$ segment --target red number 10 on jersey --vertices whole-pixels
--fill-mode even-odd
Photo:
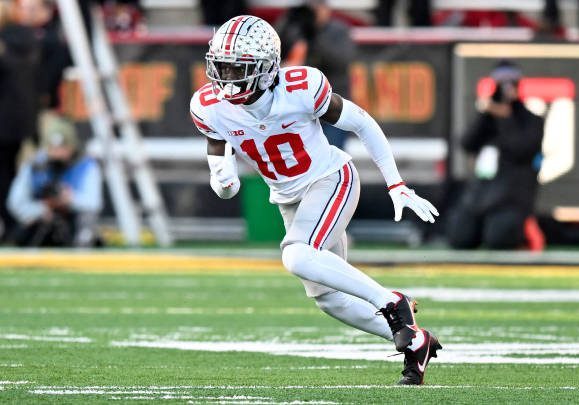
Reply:
[[[275,173],[288,177],[293,177],[305,173],[309,168],[311,164],[311,158],[306,151],[302,140],[299,134],[291,133],[284,133],[271,136],[267,138],[263,145],[268,157],[276,172],[271,171],[266,161],[264,161],[258,149],[254,139],[247,139],[241,143],[241,149],[253,160],[257,163],[259,170],[264,176],[274,180],[279,177]],[[297,163],[289,168],[283,157],[279,148],[281,144],[288,144],[292,150],[293,155]]]
[[[305,173],[309,168],[311,164],[311,158],[306,151],[302,140],[299,134],[291,133],[284,133],[268,137],[263,146],[273,167],[278,174],[288,177],[293,177]],[[271,171],[267,163],[263,159],[253,139],[248,139],[241,143],[242,150],[253,160],[257,163],[260,172],[266,177],[275,180],[279,177],[275,173]],[[289,83],[286,87],[287,91],[292,92],[296,90],[304,90],[308,89],[307,72],[306,68],[295,68],[285,71],[285,79]],[[295,159],[297,163],[289,168],[281,154],[279,146],[283,144],[288,144],[292,150]]]

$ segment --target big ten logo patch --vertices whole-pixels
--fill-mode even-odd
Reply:
[[[538,177],[540,183],[544,184],[553,181],[571,170],[574,166],[575,152],[575,84],[570,78],[544,77],[528,77],[520,80],[518,87],[519,96],[529,110],[536,114],[544,117],[545,121],[543,144],[543,159]],[[483,107],[490,99],[496,88],[496,84],[492,78],[486,77],[479,80],[477,87],[477,94],[479,107]]]
[[[241,130],[234,130],[228,131],[228,134],[231,136],[244,136],[245,134],[243,129],[239,129]]]
[[[436,87],[435,72],[431,66],[423,62],[411,61],[407,62],[381,62],[373,63],[370,67],[363,63],[353,63],[350,70],[351,88],[351,96],[353,101],[367,111],[379,121],[386,122],[421,123],[428,121],[432,118],[435,111],[436,93]]]

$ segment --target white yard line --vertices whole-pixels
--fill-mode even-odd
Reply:
[[[157,399],[164,399],[162,400],[173,399],[191,399],[187,404],[196,404],[201,400],[209,403],[226,404],[234,404],[238,405],[242,404],[263,405],[298,405],[302,404],[323,405],[331,405],[338,404],[338,402],[326,401],[309,401],[311,400],[304,401],[296,400],[289,402],[280,402],[276,401],[271,398],[259,399],[242,399],[234,397],[206,397],[184,396],[177,396],[175,397],[169,396],[167,397],[161,397]],[[133,398],[125,398],[129,400]],[[150,398],[154,400],[158,398]]]
[[[0,340],[14,340],[37,341],[53,342],[68,343],[88,343],[92,342],[92,339],[85,337],[79,337],[57,336],[35,336],[10,333],[12,334],[0,334]]]
[[[291,404],[287,402],[279,402],[269,397],[241,395],[223,396],[205,396],[187,395],[187,392],[193,390],[206,390],[208,387],[190,387],[186,386],[180,387],[127,387],[124,389],[114,387],[102,387],[98,388],[92,387],[65,388],[57,387],[42,387],[30,390],[29,393],[39,395],[61,396],[72,395],[91,395],[110,396],[110,400],[190,400],[190,403],[197,403],[194,401],[214,401],[220,403],[251,404]],[[298,400],[290,402],[293,404],[337,404],[336,402],[328,401],[303,401]],[[252,387],[246,387],[249,389],[255,389]]]
[[[226,404],[230,403],[241,404],[334,404],[338,402],[326,401],[303,401],[295,398],[292,402],[277,401],[269,397],[241,395],[244,390],[268,390],[277,391],[281,390],[302,392],[312,390],[342,391],[340,390],[399,389],[442,390],[459,390],[463,391],[471,389],[496,391],[500,390],[519,391],[532,391],[536,390],[561,391],[577,390],[577,387],[549,387],[541,386],[537,387],[523,386],[486,386],[464,385],[451,386],[441,385],[427,385],[415,387],[388,385],[284,385],[279,386],[269,385],[200,385],[200,386],[148,387],[122,387],[114,386],[92,387],[59,387],[43,386],[27,391],[31,394],[42,396],[67,396],[72,395],[99,396],[104,397],[108,400],[118,400],[122,401],[135,400],[148,400],[152,401],[169,400],[188,400],[187,404],[194,404],[200,401]],[[233,391],[237,393],[231,396],[223,395],[216,396],[194,395],[194,391]]]
[[[361,366],[352,365],[354,366],[313,366],[295,367],[289,366],[291,367],[262,367],[261,370],[278,370],[282,371],[303,370],[331,370],[348,369],[352,370],[353,369],[366,369],[370,367],[366,366],[359,365]]]
[[[30,384],[32,382],[28,381],[0,381],[0,386],[20,385]]]
[[[158,394],[177,395],[182,394],[186,391],[199,390],[252,390],[261,389],[304,390],[337,390],[360,389],[477,389],[502,390],[551,390],[574,391],[579,389],[579,387],[573,386],[495,386],[473,385],[426,385],[414,387],[381,384],[363,385],[212,385],[157,387],[138,386],[134,387],[105,386],[99,387],[78,387],[40,386],[29,391],[31,393],[45,395],[117,395],[121,394],[132,395],[160,395]]]
[[[251,352],[306,357],[336,359],[365,360],[400,362],[400,357],[386,357],[393,352],[393,348],[388,344],[315,344],[293,343],[250,342],[172,341],[163,340],[159,341],[119,341],[110,343],[115,347],[126,347],[159,348],[192,351],[227,352]],[[442,363],[459,363],[464,364],[483,363],[506,364],[579,364],[579,343],[459,343],[446,345],[436,361]]]
[[[517,289],[488,289],[466,288],[410,288],[403,291],[411,295],[415,298],[427,298],[435,301],[452,302],[556,302],[579,302],[579,290],[547,289],[540,289],[536,290],[528,289],[521,290]]]
[[[176,308],[156,307],[143,308],[141,307],[124,307],[120,308],[112,307],[86,307],[54,308],[36,308],[0,309],[0,313],[5,314],[49,314],[53,315],[64,314],[72,314],[107,315],[111,314],[130,315],[155,315],[159,314],[174,315],[226,315],[251,314],[258,312],[274,315],[307,315],[318,314],[319,310],[315,308],[291,307],[264,309],[259,309],[255,307],[213,308],[185,307]]]

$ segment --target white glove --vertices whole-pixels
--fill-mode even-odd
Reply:
[[[237,194],[240,188],[240,183],[237,172],[237,164],[236,159],[233,153],[231,145],[228,142],[225,146],[225,152],[224,156],[207,156],[211,174],[210,183],[212,188],[220,198],[228,199],[231,198]]]
[[[389,187],[389,194],[393,202],[395,214],[394,220],[398,222],[401,220],[403,208],[408,207],[416,213],[423,221],[433,223],[435,222],[434,216],[438,216],[439,214],[436,208],[427,200],[416,195],[414,191],[406,186],[404,182],[399,183]]]
[[[216,179],[220,184],[224,188],[229,188],[238,180],[236,159],[233,155],[232,147],[230,143],[226,143],[224,157],[221,161],[214,173]]]

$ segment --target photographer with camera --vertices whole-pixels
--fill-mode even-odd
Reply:
[[[475,171],[475,178],[468,183],[459,204],[450,213],[448,227],[448,239],[451,246],[458,249],[471,249],[482,245],[491,249],[513,249],[525,245],[525,224],[533,214],[538,183],[537,176],[540,167],[544,120],[530,112],[519,98],[518,85],[522,75],[520,68],[511,61],[503,60],[490,73],[496,84],[495,90],[485,109],[480,113],[463,138],[462,145],[465,151],[476,156]]]
[[[24,163],[12,185],[8,199],[8,207],[11,213],[19,221],[13,240],[18,246],[66,246],[87,247],[94,246],[97,241],[96,230],[98,215],[102,206],[102,181],[100,169],[96,161],[82,153],[79,149],[75,129],[73,124],[57,116],[50,116],[45,118],[42,132],[43,147],[31,161]]]

